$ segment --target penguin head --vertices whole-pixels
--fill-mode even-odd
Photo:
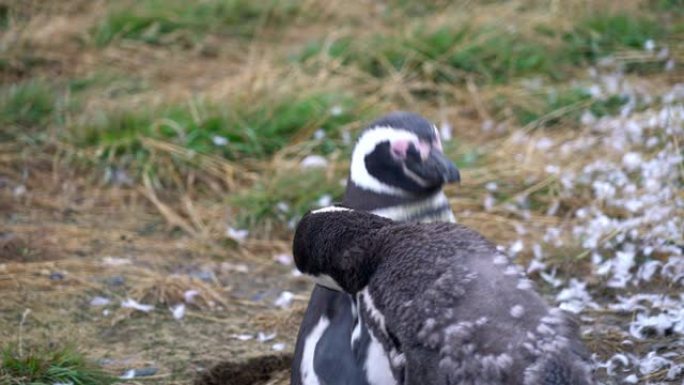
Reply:
[[[358,187],[378,193],[396,195],[429,195],[440,189],[444,184],[461,181],[458,169],[444,154],[440,138],[435,125],[419,115],[406,112],[393,112],[375,121],[360,135],[353,152],[350,181]]]
[[[300,221],[296,229],[293,241],[293,255],[296,266],[303,273],[313,277],[316,282],[331,289],[343,291],[353,294],[366,285],[379,261],[375,252],[376,248],[383,243],[383,239],[376,234],[378,230],[393,223],[391,220],[365,212],[348,209],[338,206],[332,206],[308,212]]]

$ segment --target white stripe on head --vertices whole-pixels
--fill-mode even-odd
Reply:
[[[428,182],[416,174],[405,166],[403,168],[405,175],[415,182],[415,183],[424,188],[428,188]]]
[[[310,213],[312,214],[317,214],[331,212],[336,212],[351,211],[353,210],[345,207],[337,206],[329,206],[314,210]]]
[[[399,188],[385,184],[370,174],[367,169],[365,163],[365,157],[369,154],[373,152],[377,144],[385,141],[408,140],[416,143],[420,142],[418,137],[411,132],[386,126],[380,126],[367,129],[358,140],[353,151],[351,166],[351,181],[360,187],[374,192],[394,195],[399,196],[405,196],[406,192]]]

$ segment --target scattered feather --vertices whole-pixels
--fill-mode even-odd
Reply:
[[[291,255],[287,254],[278,254],[274,256],[274,260],[278,263],[284,266],[291,266],[293,263],[293,258]]]
[[[193,303],[195,297],[200,294],[198,290],[190,289],[191,290],[186,290],[183,294],[184,301],[187,303]]]
[[[325,194],[319,198],[316,203],[317,206],[320,207],[326,207],[331,205],[332,203],[332,196],[328,195],[329,194]]]
[[[260,342],[266,342],[275,339],[277,335],[277,333],[273,332],[274,333],[269,333],[259,332],[257,335],[257,340]]]
[[[294,298],[294,294],[291,292],[287,291],[283,291],[275,301],[274,304],[276,306],[284,309],[290,307]]]
[[[112,301],[108,298],[99,296],[94,296],[90,302],[90,306],[97,307],[106,306]]]
[[[326,168],[328,165],[328,160],[324,157],[320,155],[307,155],[300,163],[300,168],[304,169],[315,168]]]
[[[169,310],[172,312],[173,318],[177,320],[181,320],[185,315],[186,308],[185,304],[181,303],[176,305]]]
[[[250,334],[234,334],[230,336],[233,338],[241,341],[245,341],[250,340],[254,338],[254,336]]]
[[[218,147],[226,146],[229,142],[230,141],[226,138],[222,136],[215,135],[213,136],[212,137],[212,141],[215,146],[220,146]]]
[[[153,305],[141,304],[136,301],[136,300],[129,298],[124,301],[122,301],[121,306],[121,307],[125,308],[129,308],[145,312],[149,312],[153,310],[154,306]]]
[[[103,264],[109,266],[119,266],[131,264],[131,262],[129,259],[116,257],[106,256],[104,257],[103,258]]]
[[[232,227],[228,227],[226,231],[226,236],[238,242],[242,242],[246,239],[250,232],[246,229],[236,229]]]

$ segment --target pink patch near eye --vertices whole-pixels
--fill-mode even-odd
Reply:
[[[405,159],[407,154],[408,149],[411,143],[410,141],[406,140],[396,140],[392,142],[391,143],[391,151],[394,156],[401,159]]]

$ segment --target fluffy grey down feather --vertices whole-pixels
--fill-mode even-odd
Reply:
[[[445,223],[410,224],[399,223],[367,213],[349,210],[306,214],[298,226],[293,244],[295,261],[302,272],[313,275],[328,274],[346,291],[357,296],[361,315],[390,356],[393,373],[400,384],[453,385],[593,385],[589,356],[578,337],[576,324],[563,311],[549,307],[517,266],[477,232],[460,225]]]

